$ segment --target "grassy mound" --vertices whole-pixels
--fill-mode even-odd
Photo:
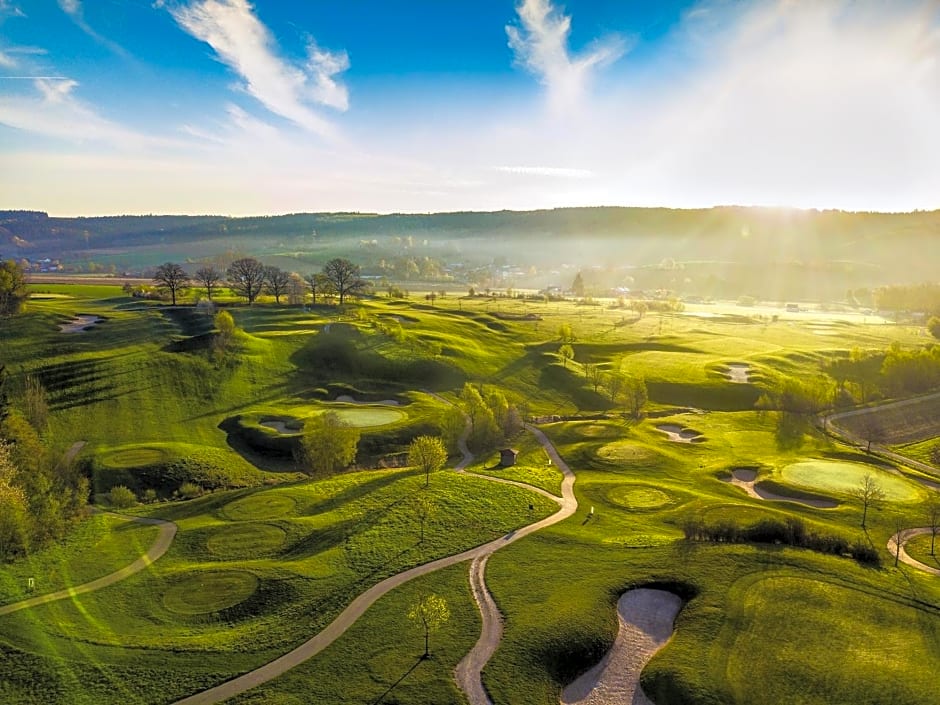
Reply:
[[[608,444],[601,447],[597,452],[598,457],[609,462],[622,463],[633,463],[648,460],[655,455],[654,451],[644,446],[635,443],[623,441]]]
[[[247,496],[226,504],[223,509],[224,514],[229,518],[235,521],[251,521],[275,519],[290,516],[296,512],[296,503],[294,498],[286,494],[267,491]]]
[[[188,574],[178,580],[164,593],[163,604],[169,611],[183,615],[201,615],[215,613],[232,607],[244,601],[253,595],[258,586],[258,578],[250,572],[229,570]]]
[[[193,483],[207,490],[253,486],[261,483],[262,473],[231,453],[221,449],[185,443],[151,443],[142,445],[127,445],[107,448],[97,453],[90,462],[95,493],[103,493],[118,485],[126,486],[139,495],[149,489],[156,490],[159,496],[170,497],[183,483]]]
[[[922,496],[922,492],[918,486],[909,480],[863,464],[822,460],[805,460],[786,466],[782,472],[782,480],[797,486],[820,491],[825,494],[834,493],[848,494],[859,488],[866,475],[872,475],[885,494],[887,501],[904,501],[917,500]]]
[[[206,545],[209,551],[219,557],[227,560],[252,558],[262,555],[272,555],[282,548],[286,539],[286,532],[279,527],[271,524],[257,523],[247,523],[243,525],[227,526],[215,532],[208,538]]]
[[[676,500],[667,493],[659,489],[650,486],[632,485],[620,485],[612,487],[608,490],[606,495],[609,502],[615,505],[634,510],[655,510],[673,504]]]

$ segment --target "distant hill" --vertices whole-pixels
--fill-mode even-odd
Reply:
[[[757,282],[777,271],[784,277],[795,268],[825,276],[834,271],[844,274],[835,286],[869,286],[939,279],[940,260],[940,211],[892,214],[735,207],[696,209],[597,207],[530,211],[468,212],[421,214],[310,213],[259,217],[191,216],[162,215],[60,218],[33,211],[0,211],[0,256],[117,262],[118,266],[150,266],[170,259],[177,261],[205,259],[225,252],[272,258],[289,258],[309,268],[340,252],[354,259],[360,251],[363,264],[402,253],[402,240],[408,241],[409,253],[463,262],[467,266],[511,263],[525,268],[674,266],[710,268],[727,265],[754,270]]]

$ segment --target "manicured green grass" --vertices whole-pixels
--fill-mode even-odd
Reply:
[[[923,534],[914,537],[905,544],[905,550],[911,557],[933,568],[940,569],[940,536],[933,542],[935,551],[931,554],[931,548],[932,538],[930,534]]]
[[[926,496],[924,490],[917,484],[907,479],[866,465],[825,460],[805,460],[785,466],[781,473],[783,480],[798,486],[827,493],[847,494],[859,489],[866,475],[871,475],[888,500],[893,502],[918,500]]]
[[[238,604],[254,594],[258,586],[258,578],[247,571],[230,571],[202,571],[198,573],[185,575],[173,583],[163,594],[163,604],[169,611],[184,615],[193,615],[219,612]]]

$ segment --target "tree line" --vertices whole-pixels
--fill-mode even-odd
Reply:
[[[168,262],[158,266],[152,278],[157,287],[170,297],[172,305],[176,305],[178,297],[195,286],[205,291],[206,297],[211,300],[214,294],[224,285],[251,304],[263,293],[274,297],[279,305],[282,297],[287,297],[290,304],[303,304],[309,292],[315,305],[318,301],[318,295],[322,299],[338,298],[340,306],[348,299],[368,292],[368,282],[362,278],[359,266],[344,258],[335,258],[327,262],[321,271],[303,276],[297,273],[291,273],[272,265],[266,265],[253,257],[243,257],[232,262],[223,272],[213,266],[202,266],[191,277],[180,263]]]

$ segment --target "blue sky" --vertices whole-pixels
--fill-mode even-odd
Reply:
[[[244,214],[343,210],[393,212],[546,208],[583,205],[660,205],[683,207],[738,204],[895,211],[940,208],[940,17],[934,0],[697,0],[693,2],[614,0],[307,0],[0,0],[0,208],[35,208],[62,215],[159,212]]]

